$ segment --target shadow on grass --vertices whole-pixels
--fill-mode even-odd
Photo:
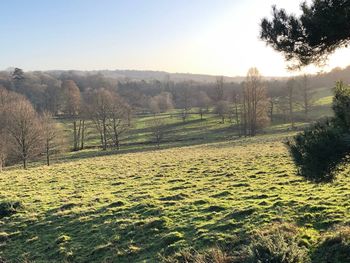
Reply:
[[[4,249],[4,255],[11,262],[15,260],[34,262],[129,262],[154,261],[159,253],[168,254],[183,246],[188,246],[186,239],[193,236],[196,230],[189,224],[180,229],[175,227],[173,221],[169,218],[164,216],[162,206],[158,205],[139,203],[128,207],[123,203],[112,203],[105,206],[85,212],[74,212],[75,205],[65,206],[47,211],[45,215],[34,221],[28,220],[13,222],[12,228],[16,227],[16,231],[8,241],[9,250]]]

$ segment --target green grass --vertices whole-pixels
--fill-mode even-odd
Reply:
[[[190,246],[200,249],[233,239],[236,234],[248,232],[272,222],[293,222],[310,230],[314,235],[339,223],[350,223],[350,202],[349,198],[350,182],[346,176],[348,169],[343,169],[335,183],[318,185],[305,181],[296,174],[295,168],[282,142],[290,134],[286,133],[185,147],[98,157],[69,161],[48,167],[36,167],[27,171],[19,170],[6,171],[0,175],[0,192],[1,202],[20,202],[17,209],[9,215],[0,217],[0,256],[13,262],[17,259],[41,262],[157,262],[159,254],[170,254],[179,249]]]

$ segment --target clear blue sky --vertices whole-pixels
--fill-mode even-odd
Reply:
[[[282,56],[267,48],[258,38],[260,18],[269,15],[273,3],[298,13],[298,1],[282,0],[136,0],[11,0],[1,2],[0,31],[1,36],[0,53],[0,68],[4,69],[13,66],[20,67],[27,70],[68,69],[142,69],[213,74],[242,75],[252,66],[257,66],[265,75],[286,75],[285,65]]]

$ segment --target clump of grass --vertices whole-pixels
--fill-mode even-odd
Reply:
[[[308,253],[308,248],[304,246],[304,244],[300,230],[295,226],[291,224],[275,224],[273,225],[269,225],[266,229],[258,230],[253,236],[251,244],[247,248],[247,258],[245,262],[253,263],[258,262],[294,263],[304,263],[311,262]]]
[[[313,257],[314,262],[323,263],[333,262],[337,263],[346,262],[350,262],[350,226],[342,226],[332,229],[325,233],[315,251]]]
[[[163,263],[232,263],[236,262],[238,263],[233,257],[229,255],[221,249],[217,248],[213,248],[206,251],[199,252],[193,249],[186,249],[179,252],[169,257],[164,257],[161,259]]]
[[[162,240],[162,244],[164,247],[169,246],[169,245],[174,243],[182,239],[183,238],[183,234],[177,231],[173,231],[175,232],[171,232],[164,236]]]
[[[120,207],[125,205],[125,202],[120,200],[117,201],[112,203],[107,206],[111,208],[116,207]]]
[[[9,238],[9,234],[5,232],[0,232],[0,242],[4,242],[5,241]],[[1,263],[1,259],[0,261]]]
[[[4,201],[0,202],[0,218],[5,217],[11,216],[12,215],[18,212],[23,209],[23,204],[19,201]]]
[[[67,235],[63,235],[59,236],[56,240],[56,243],[59,244],[65,243],[71,240],[71,237]]]

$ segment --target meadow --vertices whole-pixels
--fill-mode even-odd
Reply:
[[[152,116],[139,117],[133,126],[120,151],[110,150],[104,152],[98,149],[98,136],[91,131],[87,140],[88,149],[58,157],[50,168],[34,162],[29,170],[21,170],[13,167],[3,172],[0,177],[0,258],[13,262],[160,262],[165,257],[190,247],[199,251],[206,248],[234,243],[237,237],[247,235],[262,227],[278,222],[292,223],[303,229],[305,242],[312,246],[324,232],[335,226],[350,223],[350,203],[349,199],[350,183],[346,176],[350,167],[342,167],[336,181],[328,184],[316,184],[305,180],[299,176],[283,142],[295,133],[288,124],[276,124],[268,128],[259,136],[252,138],[239,138],[229,122],[220,123],[220,119],[208,114],[203,121],[194,113],[185,123],[173,113],[163,115],[167,120],[167,132],[160,150],[153,144],[147,122]],[[319,106],[329,111],[329,99],[319,98]],[[69,122],[63,120],[66,130],[70,131]],[[303,122],[296,126],[305,126]]]
[[[41,262],[156,262],[160,254],[168,255],[182,248],[191,246],[199,249],[229,241],[241,233],[248,232],[272,222],[293,222],[309,230],[311,239],[333,225],[350,222],[350,202],[348,196],[350,185],[345,168],[335,183],[318,185],[308,182],[296,175],[295,168],[282,142],[290,133],[277,135],[266,135],[255,138],[146,152],[106,156],[71,161],[47,167],[33,168],[27,171],[17,170],[4,172],[0,179],[0,193],[2,202],[11,202],[13,209],[6,214],[2,212],[0,224],[1,256],[11,261],[22,260]]]

